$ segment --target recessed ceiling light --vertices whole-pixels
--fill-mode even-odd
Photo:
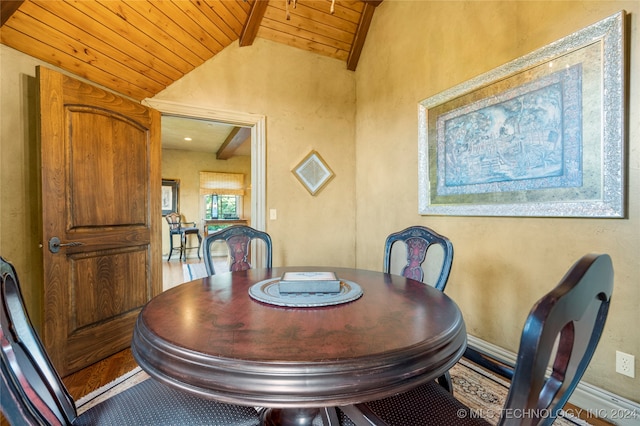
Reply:
[[[184,140],[186,141],[190,141],[193,139],[189,137],[185,137]]]

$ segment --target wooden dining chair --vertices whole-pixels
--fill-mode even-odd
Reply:
[[[272,241],[270,235],[264,232],[245,225],[232,225],[205,237],[203,245],[204,261],[206,270],[208,275],[214,275],[215,271],[212,248],[213,243],[217,241],[225,241],[228,247],[230,260],[229,269],[231,272],[251,269],[250,254],[251,242],[254,240],[260,240],[264,242],[264,246],[266,258],[265,268],[272,268]]]
[[[452,244],[448,238],[427,227],[421,226],[411,226],[401,231],[390,234],[386,239],[384,247],[383,273],[397,273],[402,276],[429,284],[441,291],[445,289],[452,266],[454,252]],[[442,251],[442,261],[435,282],[426,282],[423,266],[427,258],[427,253],[433,253],[435,246],[439,246]],[[392,258],[393,248],[402,243],[406,251],[406,264],[398,271],[392,271]],[[454,392],[449,372],[447,372],[437,379],[441,386],[449,391]]]
[[[11,425],[136,425],[164,425],[175,424],[231,426],[259,425],[259,417],[255,408],[231,405],[197,397],[186,392],[171,388],[153,379],[147,379],[90,408],[78,416],[75,403],[54,368],[26,312],[16,272],[13,266],[0,257],[0,346],[0,395],[2,412]]]
[[[551,425],[568,400],[584,373],[593,355],[603,330],[613,288],[613,269],[610,257],[605,254],[588,254],[579,259],[571,268],[556,287],[544,296],[534,305],[527,318],[523,330],[514,371],[504,407],[500,414],[498,425],[520,426],[531,425]],[[411,391],[384,399],[356,405],[357,410],[350,407],[341,407],[350,419],[343,418],[342,426],[355,424],[400,426],[491,425],[435,382],[430,382]]]
[[[398,244],[403,244],[406,249],[406,263],[399,272],[400,275],[419,281],[425,282],[425,277],[423,265],[427,257],[428,252],[435,246],[440,246],[443,252],[443,258],[437,278],[434,282],[426,282],[441,291],[444,291],[452,266],[454,250],[452,244],[448,238],[439,234],[433,230],[429,228],[421,226],[412,226],[398,232],[390,234],[385,241],[383,265],[383,272],[388,273],[397,273],[392,271],[392,249]]]

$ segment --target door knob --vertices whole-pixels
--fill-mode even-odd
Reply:
[[[49,241],[48,243],[50,252],[55,253],[59,252],[60,248],[63,247],[73,247],[82,245],[85,243],[74,241],[75,242],[62,243],[58,237],[52,237]]]

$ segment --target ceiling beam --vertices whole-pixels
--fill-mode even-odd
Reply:
[[[245,127],[234,127],[234,128],[218,150],[216,154],[216,159],[221,160],[226,160],[232,157],[234,153],[251,135],[251,128]]]
[[[363,9],[349,54],[347,60],[347,69],[351,71],[355,71],[363,48],[370,25],[375,9],[383,0],[361,0],[365,3]]]
[[[248,46],[252,45],[254,41],[263,18],[268,4],[268,0],[255,0],[250,11],[240,36],[239,41],[239,46]]]
[[[0,2],[0,26],[3,26],[8,19],[15,13],[24,1],[25,0],[15,1],[6,1],[4,0]]]

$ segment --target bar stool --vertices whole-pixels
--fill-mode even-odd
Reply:
[[[186,261],[186,251],[190,249],[197,249],[198,258],[201,259],[200,250],[202,242],[202,236],[198,227],[197,227],[195,222],[182,222],[180,213],[172,212],[164,216],[169,226],[170,236],[170,252],[167,260],[170,261],[173,250],[179,250],[179,257]],[[198,246],[187,246],[189,235],[195,235],[198,239]],[[174,236],[178,234],[180,241],[180,245],[174,248]]]

